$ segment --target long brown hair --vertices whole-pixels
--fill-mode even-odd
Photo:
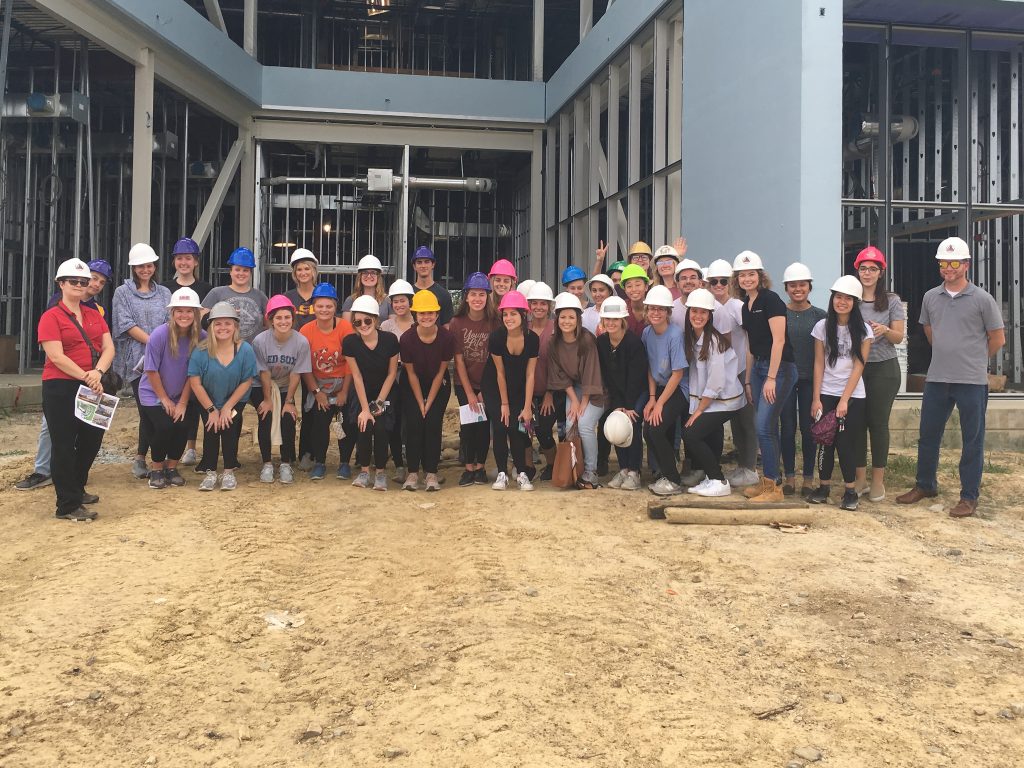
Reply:
[[[361,272],[366,271],[373,271],[378,273],[378,280],[375,289],[375,293],[374,297],[379,306],[384,304],[384,300],[388,297],[384,285],[384,279],[383,272],[375,269],[371,270],[361,270],[357,271],[354,289],[350,297],[354,300],[365,294],[363,292],[363,287],[361,281]]]
[[[872,305],[875,311],[882,312],[887,311],[889,307],[889,293],[885,287],[885,282],[886,270],[879,265],[880,269],[875,288],[875,296]]]
[[[195,308],[191,308],[193,316],[193,322],[186,333],[180,333],[178,325],[174,322],[173,315],[174,310],[181,307],[174,307],[171,311],[171,317],[168,323],[169,328],[168,341],[172,357],[178,358],[178,345],[179,339],[188,338],[188,356],[200,343],[200,310]]]
[[[746,299],[746,292],[738,285],[738,270],[730,277],[729,288],[729,293],[733,298]],[[758,291],[770,290],[772,284],[771,278],[765,270],[759,269],[760,281]]]
[[[575,311],[577,315],[577,324],[575,334],[575,340],[578,344],[577,351],[578,356],[582,356],[596,349],[596,341],[594,335],[582,325],[582,312],[570,309],[570,311]],[[564,309],[554,313],[554,317],[555,327],[549,345],[549,359],[552,353],[552,348],[556,349],[566,343],[562,337],[562,332],[558,326],[558,312],[565,311]]]
[[[684,322],[684,350],[688,363],[692,365],[697,360],[706,361],[710,358],[712,344],[717,345],[718,352],[723,353],[731,347],[729,340],[713,327],[714,312],[709,310],[709,317],[699,338],[695,332],[690,322],[689,312],[687,309]],[[696,355],[696,344],[699,339],[702,343],[700,354]]]

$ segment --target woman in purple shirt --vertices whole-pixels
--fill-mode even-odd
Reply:
[[[144,372],[139,385],[139,403],[142,416],[150,428],[152,462],[149,474],[149,488],[156,489],[185,485],[185,480],[177,471],[178,458],[182,455],[190,431],[185,416],[190,403],[191,387],[187,376],[190,354],[206,334],[200,330],[201,303],[198,294],[190,288],[186,287],[175,291],[168,305],[170,320],[154,329],[146,346],[144,360]]]

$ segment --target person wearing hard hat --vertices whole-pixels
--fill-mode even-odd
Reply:
[[[921,411],[916,482],[914,488],[895,499],[898,503],[909,504],[938,495],[937,472],[940,446],[946,423],[954,406],[958,409],[963,446],[959,468],[961,486],[959,502],[948,513],[955,518],[973,516],[977,508],[983,471],[985,422],[988,393],[988,362],[1005,344],[1005,329],[1000,307],[990,294],[968,280],[972,255],[966,242],[953,236],[940,243],[935,256],[943,283],[925,293],[919,321],[932,348],[932,356],[925,383]]]
[[[684,332],[684,347],[689,367],[689,414],[682,429],[687,455],[691,456],[695,468],[705,478],[687,491],[704,497],[728,496],[732,488],[722,472],[720,461],[722,450],[724,424],[729,421],[733,413],[745,404],[745,397],[738,376],[738,362],[728,339],[714,326],[713,317],[717,303],[709,290],[698,288],[688,294],[686,300],[686,320]]]
[[[579,434],[583,447],[584,470],[577,483],[578,488],[591,489],[601,487],[597,471],[598,455],[597,428],[605,409],[604,389],[595,337],[582,326],[582,306],[577,297],[565,291],[557,296],[554,304],[556,329],[548,350],[548,388],[566,393],[565,419],[567,432],[575,427]]]
[[[155,282],[157,255],[149,244],[139,243],[130,248],[128,262],[132,275],[114,290],[111,323],[116,351],[113,370],[131,386],[140,418],[138,430],[137,451],[131,472],[137,479],[147,479],[149,474],[146,457],[150,447],[151,433],[149,425],[143,417],[138,390],[142,373],[141,365],[150,333],[166,321],[171,294],[169,290]]]
[[[811,333],[817,322],[826,317],[826,311],[812,305],[809,298],[813,285],[811,272],[807,266],[798,261],[787,267],[783,275],[783,286],[790,300],[787,304],[787,336],[793,351],[797,368],[797,380],[781,412],[781,454],[784,473],[783,494],[788,497],[796,492],[795,481],[796,432],[800,430],[803,460],[801,496],[806,499],[813,491],[816,446],[810,431],[812,421],[811,402],[813,395],[813,381],[815,345]]]
[[[250,344],[257,334],[265,330],[264,318],[268,297],[261,291],[252,286],[252,276],[256,265],[253,251],[244,247],[238,247],[228,257],[230,285],[214,287],[202,301],[205,316],[215,304],[224,301],[233,306],[239,316],[242,339]]]
[[[537,477],[538,481],[548,481],[552,479],[554,461],[556,452],[555,427],[565,410],[565,396],[563,392],[552,392],[547,386],[548,353],[555,329],[553,310],[555,299],[552,289],[544,282],[536,282],[526,296],[529,308],[529,328],[538,338],[538,351],[537,362],[534,370],[533,425],[540,452],[545,458],[546,464]]]
[[[178,458],[182,456],[188,438],[190,425],[187,416],[192,395],[191,385],[188,378],[189,357],[207,334],[201,330],[201,303],[197,293],[188,287],[180,288],[172,294],[167,308],[170,316],[167,322],[154,329],[145,348],[143,371],[138,388],[141,417],[147,422],[151,443],[152,462],[149,474],[149,488],[157,490],[185,485],[185,481],[177,470]],[[192,409],[198,414],[198,406]]]
[[[900,296],[885,289],[886,258],[881,251],[871,245],[859,252],[854,263],[858,278],[863,286],[863,300],[860,305],[861,313],[875,335],[865,367],[863,377],[866,394],[865,413],[866,429],[858,435],[857,489],[860,496],[867,492],[870,501],[877,502],[885,499],[884,477],[890,445],[889,422],[893,404],[901,385],[902,378],[895,345],[904,342],[906,327],[906,311]],[[869,433],[871,445],[871,478],[869,483],[867,476],[867,440]]]
[[[370,296],[379,305],[380,322],[384,322],[391,313],[391,305],[384,285],[383,272],[383,266],[379,259],[372,255],[366,255],[360,259],[357,265],[356,278],[352,293],[345,299],[342,308],[342,317],[346,320],[351,321],[351,308],[354,300],[360,296]]]
[[[453,303],[450,293],[434,280],[434,273],[436,265],[436,255],[428,246],[419,246],[413,253],[411,263],[415,276],[414,289],[419,290],[430,290],[436,297],[441,308],[439,319],[439,325],[446,327],[454,315]]]
[[[674,268],[674,277],[672,281],[674,301],[673,308],[673,321],[681,327],[684,325],[687,314],[685,304],[686,299],[690,293],[703,286],[703,272],[699,264],[691,259],[683,258]]]
[[[294,330],[300,330],[307,323],[314,320],[313,301],[313,291],[317,283],[319,262],[317,257],[309,250],[305,248],[297,248],[291,255],[289,261],[294,287],[283,294],[294,305]]]
[[[204,425],[203,457],[198,467],[205,475],[199,486],[199,491],[214,491],[218,481],[217,469],[221,451],[223,451],[223,473],[219,478],[221,491],[236,490],[237,482],[234,471],[240,467],[238,460],[238,447],[242,424],[242,410],[257,371],[256,357],[250,344],[242,339],[240,329],[240,315],[232,305],[226,301],[215,304],[208,313],[209,325],[208,335],[191,354],[188,367],[189,381],[200,407]]]
[[[652,285],[663,285],[669,289],[673,299],[679,299],[680,291],[676,288],[674,275],[681,258],[679,251],[671,245],[663,245],[656,250],[653,257],[654,274],[652,278]]]
[[[212,285],[198,277],[197,272],[199,266],[200,246],[191,238],[183,237],[176,241],[172,249],[172,262],[175,272],[171,277],[162,283],[172,293],[183,287],[187,287],[196,292],[201,302],[212,289]]]
[[[259,385],[253,385],[250,395],[250,403],[256,408],[259,419],[257,433],[262,462],[260,482],[272,483],[275,477],[272,459],[272,444],[280,444],[280,464],[277,477],[283,485],[294,482],[293,464],[296,458],[295,436],[298,417],[297,398],[301,397],[300,382],[303,375],[312,372],[310,345],[306,337],[294,328],[295,306],[286,295],[278,294],[268,300],[266,315],[270,328],[257,335],[252,344],[257,363]]]
[[[403,418],[406,430],[408,474],[402,490],[417,491],[419,486],[419,473],[421,466],[425,474],[424,482],[425,490],[433,492],[440,491],[440,484],[437,474],[441,451],[443,417],[452,391],[447,366],[454,356],[455,340],[448,330],[439,326],[440,305],[435,295],[429,290],[420,290],[413,296],[412,309],[415,319],[415,326],[400,338],[400,353],[409,388],[403,408]]]
[[[603,274],[598,274],[591,278],[587,285],[593,303],[584,309],[582,319],[583,327],[596,336],[603,332],[600,320],[600,308],[605,300],[615,294],[615,286],[610,277]]]
[[[353,323],[356,331],[343,340],[343,350],[348,361],[354,394],[348,406],[350,410],[358,412],[355,421],[357,429],[357,461],[361,468],[352,485],[361,488],[371,487],[370,469],[371,461],[375,470],[371,488],[376,491],[387,491],[386,467],[388,455],[389,432],[394,429],[393,413],[396,409],[394,390],[399,364],[399,340],[394,334],[378,330],[380,308],[370,296],[359,296],[352,304]]]
[[[302,405],[310,433],[310,446],[313,462],[310,472],[310,480],[322,481],[326,474],[326,457],[330,442],[331,423],[341,411],[345,436],[339,443],[341,458],[337,475],[340,480],[352,477],[349,462],[354,445],[354,427],[345,415],[344,408],[349,399],[351,382],[347,362],[343,353],[343,339],[355,331],[349,321],[337,316],[338,296],[335,286],[324,281],[316,286],[312,294],[315,320],[303,326],[300,332],[306,339],[310,346],[312,372],[302,375],[309,394]]]
[[[586,288],[586,273],[580,268],[570,264],[562,273],[561,278],[561,283],[564,290],[576,296],[579,300],[582,306],[586,306],[585,290]]]
[[[863,287],[856,277],[844,275],[833,283],[826,319],[817,321],[811,333],[815,347],[812,414],[816,420],[833,411],[840,424],[833,445],[822,445],[819,467],[819,486],[807,499],[813,504],[826,504],[830,493],[831,478],[837,451],[845,488],[840,504],[841,509],[853,511],[858,508],[859,498],[855,488],[857,435],[864,427],[866,395],[862,375],[873,338],[871,327],[864,322],[859,306],[863,295]]]
[[[101,378],[114,362],[115,349],[108,326],[99,312],[85,305],[91,276],[89,265],[78,259],[69,259],[59,265],[54,279],[62,294],[60,301],[40,316],[37,330],[38,338],[46,357],[42,374],[42,391],[43,411],[52,441],[51,477],[56,493],[56,518],[78,521],[96,519],[96,512],[86,506],[98,503],[99,497],[86,491],[89,472],[102,442],[104,430],[75,418],[75,401],[80,386],[84,385],[97,396],[103,393]]]
[[[395,467],[395,473],[392,479],[399,484],[404,483],[407,476],[404,454],[403,411],[402,405],[408,395],[408,385],[399,354],[399,365],[397,379],[392,391],[392,401],[397,405],[392,410],[394,418],[394,425],[390,432],[390,455]],[[389,288],[388,296],[392,306],[392,314],[380,326],[380,330],[394,334],[398,340],[414,325],[411,303],[416,290],[407,280],[399,279],[393,282]]]
[[[610,488],[633,491],[641,488],[640,472],[642,460],[642,412],[648,396],[648,362],[646,350],[641,339],[628,329],[627,321],[629,310],[624,300],[616,296],[610,296],[601,303],[600,319],[603,332],[597,338],[597,349],[601,375],[606,394],[606,408],[598,427],[599,441],[598,465],[607,464],[611,444],[605,434],[608,419],[626,418],[633,436],[628,443],[616,444],[619,472],[607,483]]]
[[[624,293],[630,311],[627,321],[630,331],[639,336],[647,325],[645,297],[647,293],[650,279],[645,269],[637,264],[631,264],[623,269],[620,282],[620,287]]]
[[[475,272],[467,277],[463,287],[462,303],[447,327],[455,339],[454,355],[456,378],[454,389],[460,407],[467,407],[487,417],[494,416],[485,412],[482,390],[482,376],[489,358],[488,339],[498,324],[489,300],[490,282],[483,273]],[[490,443],[490,426],[486,418],[480,421],[460,421],[460,439],[465,467],[458,484],[464,487],[475,484],[486,484],[487,476],[484,467]]]
[[[500,313],[499,307],[500,302],[506,293],[514,288],[518,279],[516,270],[513,264],[506,259],[499,259],[493,264],[488,273],[491,289],[490,299],[496,316]]]
[[[643,269],[647,275],[650,282],[654,279],[654,275],[652,271],[652,264],[653,252],[650,246],[646,243],[642,241],[636,241],[629,249],[627,255],[627,259],[630,264],[636,265]]]

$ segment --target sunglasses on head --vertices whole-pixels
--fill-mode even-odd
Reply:
[[[940,269],[944,269],[948,268],[957,269],[961,267],[961,265],[965,263],[959,260],[939,260],[938,264],[939,264]]]
[[[707,282],[711,285],[722,286],[726,286],[729,282],[729,278],[709,278]]]
[[[65,282],[73,286],[80,287],[86,287],[90,284],[90,279],[84,278],[65,278]]]
[[[373,326],[374,322],[373,318],[369,317],[366,317],[353,320],[354,327],[368,327]]]

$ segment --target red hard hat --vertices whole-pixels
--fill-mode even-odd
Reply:
[[[856,270],[863,262],[875,262],[879,264],[882,269],[886,269],[887,265],[885,257],[879,249],[873,246],[868,246],[859,253],[856,258],[854,264]]]

